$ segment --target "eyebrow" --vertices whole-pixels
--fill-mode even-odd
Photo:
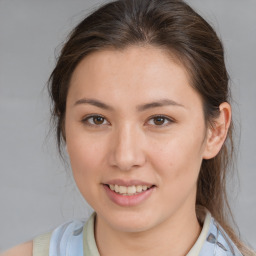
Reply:
[[[185,106],[170,99],[163,99],[156,101],[140,105],[136,107],[137,111],[141,112],[146,110],[148,109],[165,106],[173,106],[184,107],[185,109]],[[89,104],[106,110],[113,111],[114,109],[114,108],[100,101],[95,99],[83,98],[75,102],[75,106],[83,104]]]
[[[113,108],[110,106],[100,101],[93,99],[81,98],[83,99],[81,99],[77,101],[76,101],[74,105],[76,106],[77,105],[84,104],[88,104],[101,108],[106,110],[110,110],[113,111]]]
[[[145,111],[145,110],[158,107],[167,106],[174,106],[183,107],[185,106],[181,104],[174,101],[170,99],[161,99],[161,100],[137,106],[137,110],[141,112],[141,111]]]

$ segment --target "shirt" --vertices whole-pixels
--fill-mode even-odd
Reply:
[[[37,237],[34,241],[33,256],[100,256],[96,243],[94,233],[94,222],[96,214],[94,212],[87,221],[77,220],[66,223],[58,227],[51,233]],[[243,256],[231,240],[223,229],[211,215],[207,210],[202,230],[196,242],[187,255],[188,256]]]

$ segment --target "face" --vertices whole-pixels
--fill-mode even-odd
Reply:
[[[97,213],[97,217],[113,229],[129,232],[134,231],[144,231],[155,227],[179,216],[185,217],[195,210],[196,185],[201,163],[204,156],[206,146],[205,139],[207,130],[205,126],[201,96],[191,87],[188,75],[184,67],[173,60],[165,51],[152,47],[139,47],[133,46],[120,51],[114,50],[106,50],[93,53],[85,58],[77,67],[73,73],[67,98],[65,125],[66,142],[74,177],[80,192]]]

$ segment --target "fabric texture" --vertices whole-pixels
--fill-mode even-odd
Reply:
[[[44,242],[40,242],[40,239],[44,240],[46,236],[42,236],[36,239],[35,246],[40,246],[34,250],[36,254],[32,254],[35,256],[100,256],[94,236],[94,226],[95,214],[94,212],[87,221],[72,221],[64,224],[55,229],[51,235],[48,247]],[[243,256],[222,228],[215,220],[208,211],[207,211],[201,233],[196,242],[187,255],[188,256]],[[42,248],[43,243],[46,248]]]
[[[208,212],[207,212],[203,221],[203,226],[200,234],[196,242],[189,252],[186,256],[195,256],[199,255],[200,252],[207,237],[208,232],[210,228],[211,220],[211,214]]]
[[[49,248],[51,236],[51,233],[47,233],[39,236],[34,239],[33,244],[33,256],[44,256],[49,255]]]

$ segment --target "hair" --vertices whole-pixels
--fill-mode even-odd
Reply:
[[[119,50],[132,46],[145,46],[149,45],[163,49],[181,62],[189,73],[192,87],[201,95],[206,125],[214,125],[214,120],[219,114],[219,104],[230,101],[229,77],[225,66],[223,46],[216,33],[207,22],[182,0],[118,0],[104,5],[80,22],[71,33],[60,54],[56,66],[49,79],[48,89],[53,102],[52,111],[52,116],[56,130],[58,148],[61,154],[61,147],[65,139],[64,125],[65,119],[66,101],[70,80],[73,72],[82,59],[91,53],[109,48]],[[198,216],[202,206],[207,208],[228,234],[244,255],[254,255],[241,241],[232,228],[229,221],[233,219],[227,196],[226,184],[228,172],[232,169],[227,167],[232,161],[233,147],[232,134],[233,128],[232,121],[226,140],[217,156],[208,160],[203,160],[198,178],[196,203]]]

